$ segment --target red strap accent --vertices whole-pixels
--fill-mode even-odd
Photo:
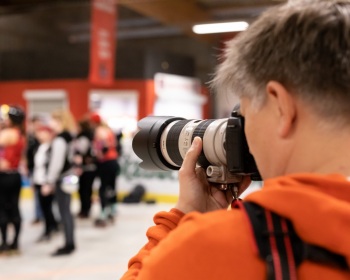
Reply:
[[[293,248],[292,250],[291,242],[290,238],[288,234],[285,234],[284,239],[285,246],[288,260],[289,272],[290,276],[290,280],[297,280],[296,271],[296,267],[294,259]],[[281,225],[283,232],[287,233],[289,232],[287,224],[285,219],[281,219]]]
[[[235,199],[231,202],[231,207],[232,209],[237,208],[241,210],[244,209],[243,203],[242,200],[236,199]]]
[[[275,279],[278,280],[283,280],[281,268],[281,262],[277,246],[276,242],[275,237],[272,233],[269,237],[270,244],[273,261],[275,273]],[[272,218],[271,212],[266,210],[265,209],[265,213],[268,230],[270,233],[274,232],[274,228]]]

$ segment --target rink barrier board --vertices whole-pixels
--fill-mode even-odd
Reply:
[[[174,195],[167,195],[150,193],[145,195],[144,200],[155,200],[156,202],[165,203],[176,203],[178,198],[178,196]],[[33,193],[31,188],[29,187],[25,187],[21,189],[21,199],[32,199],[33,197]],[[118,195],[119,200],[121,200],[128,194],[126,193],[120,192]],[[79,195],[78,193],[73,193],[73,197],[74,199],[78,199]],[[95,196],[99,195],[96,193],[94,193]]]

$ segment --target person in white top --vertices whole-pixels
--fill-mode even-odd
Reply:
[[[38,191],[39,195],[39,201],[43,212],[45,223],[45,228],[43,234],[39,237],[38,242],[46,241],[50,240],[52,233],[57,230],[58,226],[52,210],[52,205],[54,197],[53,193],[46,195],[42,195],[42,186],[47,182],[48,167],[51,155],[51,144],[54,137],[54,133],[52,129],[48,126],[42,126],[36,131],[36,136],[40,143],[40,144],[34,156],[33,182],[35,187]]]

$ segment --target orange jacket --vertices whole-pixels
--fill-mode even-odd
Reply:
[[[134,279],[161,280],[187,280],[208,279],[223,280],[228,279],[251,280],[266,279],[266,271],[265,264],[253,249],[253,238],[248,228],[249,224],[241,210],[220,210],[204,214],[194,212],[186,215],[175,209],[168,212],[161,212],[154,216],[155,225],[147,231],[149,241],[129,263],[129,269],[121,279],[126,280]],[[344,176],[335,174],[330,175],[298,174],[266,180],[262,189],[247,196],[245,200],[254,202],[291,220],[298,235],[306,242],[314,244],[345,256],[350,265],[350,183]],[[350,273],[314,263],[305,260],[297,270],[298,279],[337,280],[344,279],[350,279]]]

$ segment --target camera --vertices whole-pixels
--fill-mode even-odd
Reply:
[[[138,122],[138,131],[134,137],[132,143],[133,150],[142,161],[139,165],[142,168],[150,170],[162,170],[167,171],[180,169],[186,153],[190,147],[193,140],[196,136],[201,137],[203,142],[203,148],[197,162],[198,165],[205,169],[208,181],[224,185],[240,182],[243,176],[250,176],[252,180],[259,181],[261,178],[257,168],[253,157],[250,153],[244,132],[244,118],[240,115],[238,107],[234,109],[229,118],[200,120],[196,119],[185,119],[180,117],[168,116],[149,116],[142,119]]]

